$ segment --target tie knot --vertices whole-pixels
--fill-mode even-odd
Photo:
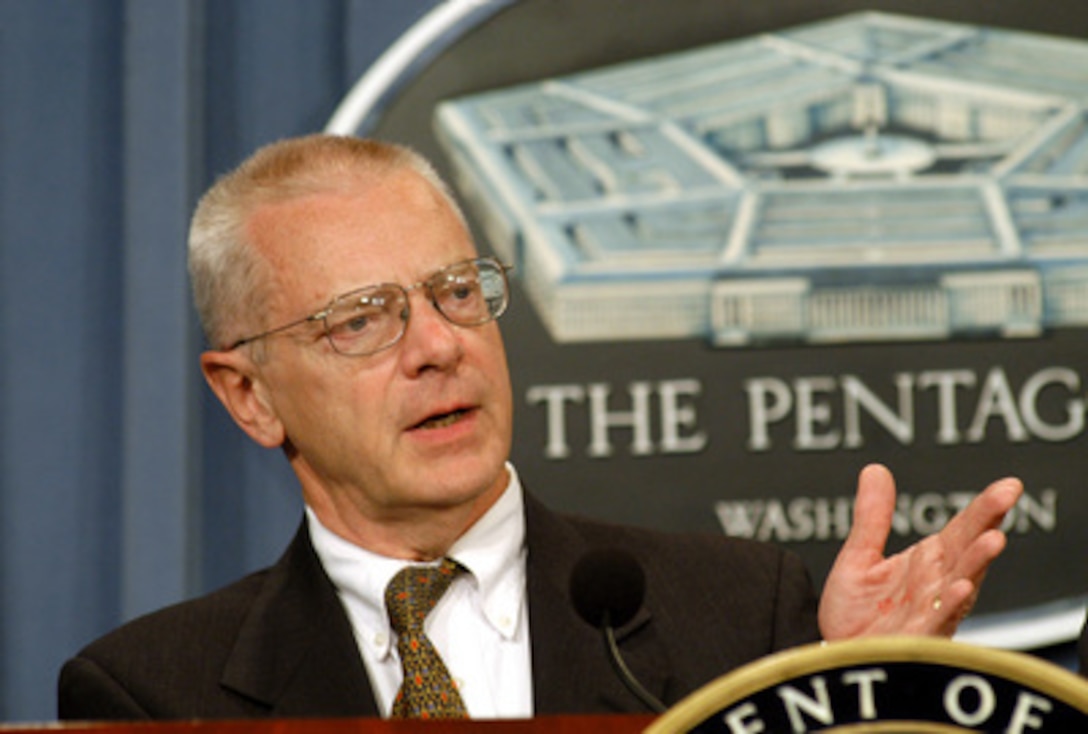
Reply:
[[[385,592],[385,601],[392,627],[399,634],[409,630],[417,630],[422,628],[424,620],[448,588],[459,571],[461,567],[451,559],[445,558],[438,566],[408,566],[397,573],[389,583]]]

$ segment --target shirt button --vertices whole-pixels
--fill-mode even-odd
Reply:
[[[386,634],[378,632],[380,633],[375,634],[373,640],[373,644],[378,647],[383,647],[387,644],[388,640]]]

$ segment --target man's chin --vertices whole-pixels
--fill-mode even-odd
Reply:
[[[487,508],[496,501],[508,483],[507,473],[503,462],[497,470],[483,470],[475,466],[475,471],[458,470],[453,466],[433,467],[438,470],[431,473],[430,479],[424,479],[416,485],[420,488],[418,496],[431,506],[437,508],[452,508],[461,506],[482,505]]]

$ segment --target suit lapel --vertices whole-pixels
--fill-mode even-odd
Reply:
[[[312,547],[304,520],[294,540],[278,563],[268,571],[265,583],[242,626],[221,680],[222,685],[251,700],[268,707],[270,716],[377,716],[378,712],[367,676],[346,614]]]
[[[267,708],[273,716],[379,716],[377,708],[348,618],[311,545],[305,521],[281,560],[269,570],[263,587],[242,626],[220,681],[221,685]],[[539,715],[588,712],[644,712],[642,704],[627,690],[612,670],[600,632],[579,618],[569,599],[569,576],[578,558],[602,539],[585,537],[578,525],[552,512],[526,493],[527,584],[535,713]],[[645,604],[631,621],[617,631],[617,642],[631,671],[650,692],[664,701],[671,668],[665,646],[657,636]]]
[[[645,708],[624,686],[611,666],[601,633],[579,617],[570,600],[568,585],[571,571],[579,558],[594,545],[576,525],[550,511],[526,494],[527,572],[535,713],[539,715],[561,713],[600,712],[644,712]],[[650,614],[644,605],[632,620],[617,631],[617,640],[625,661],[638,680],[659,699],[665,696],[671,668],[665,648],[656,635]]]

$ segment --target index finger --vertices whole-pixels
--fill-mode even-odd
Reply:
[[[966,546],[987,531],[999,527],[1005,516],[1016,504],[1023,492],[1022,482],[1014,477],[1006,477],[992,483],[951,519],[940,534],[948,540],[962,546]]]

